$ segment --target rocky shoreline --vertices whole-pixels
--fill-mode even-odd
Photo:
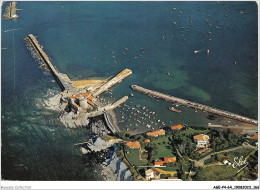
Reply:
[[[117,156],[118,148],[116,144],[122,141],[121,139],[113,139],[105,140],[100,137],[110,133],[106,126],[103,116],[99,116],[94,118],[89,119],[85,119],[82,117],[77,118],[73,112],[64,112],[65,108],[61,101],[62,97],[62,94],[55,94],[57,95],[51,94],[55,96],[45,98],[47,99],[42,99],[44,107],[49,110],[58,111],[61,113],[59,120],[67,127],[72,128],[83,127],[87,127],[90,132],[96,136],[89,140],[89,141],[79,148],[79,150],[83,155],[90,154],[94,154],[98,157],[97,161],[101,161],[101,169],[102,167],[101,175],[104,181],[131,181],[133,178],[131,173],[126,164]],[[105,158],[105,161],[102,159]]]
[[[60,93],[50,97],[49,97],[42,99],[43,104],[46,109],[54,111],[57,111],[61,113],[59,118],[60,122],[64,124],[66,127],[70,128],[87,127],[91,132],[92,133],[99,136],[105,135],[110,133],[105,124],[103,116],[99,116],[91,118],[88,118],[81,115],[80,116],[76,114],[73,112],[66,112],[66,105],[62,103],[62,94]]]
[[[90,153],[95,154],[95,153],[105,151],[103,150],[110,150],[104,154],[106,154],[106,160],[101,164],[102,172],[101,170],[101,175],[104,181],[131,181],[132,179],[132,175],[126,164],[117,156],[118,148],[116,144],[122,141],[121,139],[116,139],[104,140],[100,137],[97,137],[97,138],[87,143],[84,147],[80,147],[80,150],[82,154],[86,154]]]
[[[101,173],[102,176],[104,181],[131,181],[133,180],[132,175],[130,171],[127,167],[125,163],[118,157],[117,156],[116,151],[111,151],[113,152],[108,152],[111,154],[109,159],[108,159],[104,162],[102,164],[103,169]]]

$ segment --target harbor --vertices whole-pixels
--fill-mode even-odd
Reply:
[[[50,59],[41,46],[36,38],[33,34],[29,34],[25,39],[26,43],[27,41],[28,49],[32,52],[36,52],[36,53],[42,61],[48,68],[55,78],[60,87],[62,91],[59,95],[50,102],[49,105],[52,106],[52,104],[58,105],[60,103],[59,108],[61,111],[65,110],[69,110],[66,115],[73,114],[68,117],[63,117],[62,121],[70,126],[76,127],[76,125],[67,123],[81,123],[78,125],[82,126],[87,125],[87,119],[103,115],[106,122],[106,125],[110,132],[113,133],[120,132],[120,129],[117,125],[115,114],[114,115],[113,110],[128,100],[128,96],[125,96],[113,103],[107,102],[102,102],[97,96],[101,94],[106,91],[113,86],[119,83],[124,79],[132,74],[132,71],[128,69],[125,69],[113,77],[109,77],[107,80],[101,81],[98,85],[96,84],[86,89],[79,88],[75,88],[73,81],[66,74],[62,73],[51,63]]]
[[[2,139],[2,179],[8,181],[76,181],[129,180],[132,171],[126,171],[128,166],[118,162],[124,158],[115,151],[112,155],[108,152],[115,146],[102,151],[85,154],[81,151],[86,145],[72,146],[78,143],[87,142],[91,139],[95,142],[96,137],[109,141],[112,137],[122,139],[124,147],[127,141],[138,141],[141,145],[140,151],[125,147],[124,156],[143,177],[156,160],[160,161],[167,157],[176,157],[176,163],[165,164],[159,169],[174,172],[180,178],[178,170],[191,171],[193,165],[186,158],[199,161],[203,151],[196,150],[193,136],[201,134],[209,135],[213,151],[220,151],[231,146],[240,146],[242,142],[249,140],[253,147],[257,140],[251,141],[258,129],[257,124],[212,113],[197,105],[197,108],[188,105],[157,98],[132,90],[131,85],[137,84],[141,87],[196,103],[225,111],[258,121],[258,76],[257,25],[258,7],[255,2],[183,2],[179,1],[165,2],[76,2],[56,1],[50,2],[19,1],[15,2],[2,2],[2,59],[2,113],[1,117]],[[227,180],[254,180],[252,172],[258,173],[254,169],[255,161],[245,167],[244,174],[236,179],[229,177],[235,169],[227,165],[207,167],[198,172],[198,176],[189,175],[187,180]],[[165,136],[152,137],[145,135],[160,130],[166,130]],[[241,152],[234,152],[234,156],[249,155],[248,151],[241,148]],[[204,162],[211,165],[215,161],[215,157]],[[173,131],[174,126],[183,125],[181,130]],[[232,161],[231,152],[224,159]],[[122,150],[122,144],[115,149]],[[215,167],[224,167],[217,171]],[[7,10],[7,18],[3,13]],[[101,140],[98,145],[104,145]],[[178,156],[175,147],[180,152]],[[28,47],[24,41],[25,36]]]
[[[184,99],[179,98],[169,95],[165,94],[155,91],[144,88],[140,86],[134,85],[132,85],[131,88],[136,91],[147,95],[154,98],[159,98],[164,100],[168,102],[177,103],[185,106],[190,107],[203,111],[210,113],[216,114],[217,115],[226,117],[234,120],[241,121],[247,123],[253,124],[254,125],[258,125],[258,121],[250,118],[233,113],[222,110],[208,106],[194,102],[189,101]]]

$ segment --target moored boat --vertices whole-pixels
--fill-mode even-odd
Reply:
[[[172,111],[179,113],[183,112],[182,111],[177,109],[173,107],[169,107],[169,110]]]

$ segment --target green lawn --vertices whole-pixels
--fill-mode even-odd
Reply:
[[[132,165],[139,166],[147,165],[148,162],[145,160],[143,160],[143,161],[139,159],[139,150],[133,149],[126,149],[130,152],[125,154],[127,155],[126,156],[128,160],[129,160]]]
[[[243,161],[247,155],[253,150],[251,149],[238,149],[238,150],[226,153],[221,153],[218,155],[223,155],[223,159],[218,161],[219,160],[213,159],[211,158],[205,161],[204,164],[208,165],[209,164],[218,163],[216,162],[223,161],[225,159],[229,160],[232,164],[234,162],[234,158],[237,157],[236,161],[238,161],[241,157],[242,155],[243,157]],[[224,156],[225,155],[227,156]]]
[[[156,157],[160,158],[167,157],[172,157],[174,156],[172,152],[172,148],[167,147],[162,145],[158,145],[157,154],[156,152]]]
[[[234,158],[237,157],[238,157],[238,160],[242,155],[243,157],[244,158],[249,155],[250,152],[252,152],[252,149],[238,149],[240,150],[233,151],[228,153],[228,158],[230,161],[234,161]]]
[[[159,158],[167,157],[171,157],[176,156],[173,153],[173,148],[171,144],[171,141],[169,141],[169,137],[171,136],[168,135],[166,136],[154,138],[151,139],[151,143],[157,147],[157,151],[156,156],[159,160]]]
[[[237,168],[233,168],[230,166],[226,166],[226,165],[224,166],[212,166],[204,168],[196,174],[195,180],[206,181],[212,181],[231,180],[231,178],[235,176],[238,170]]]
[[[161,170],[168,171],[173,171],[180,170],[180,167],[174,166],[176,167],[160,167]]]
[[[168,171],[174,171],[182,169],[181,168],[177,166],[173,167],[160,167],[161,170]],[[183,170],[186,172],[188,172],[190,167],[191,166],[183,166]]]

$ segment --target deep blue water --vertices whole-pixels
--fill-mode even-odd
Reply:
[[[23,38],[31,33],[37,36],[47,54],[60,71],[69,75],[71,79],[84,79],[90,77],[108,77],[125,68],[133,70],[133,75],[125,80],[119,85],[112,88],[114,97],[119,98],[130,93],[134,93],[127,104],[140,104],[158,113],[158,118],[166,122],[184,123],[204,126],[209,122],[203,113],[195,114],[193,110],[186,108],[181,108],[184,114],[179,115],[168,111],[169,103],[155,100],[132,91],[128,86],[135,84],[222,109],[257,119],[258,65],[257,6],[255,2],[18,2],[17,7],[22,9],[17,20],[2,20],[1,35],[2,71],[1,75],[2,91],[2,175],[4,179],[37,180],[99,180],[98,174],[91,175],[84,169],[92,171],[91,166],[85,167],[85,163],[91,163],[91,159],[83,159],[74,148],[73,144],[88,138],[88,132],[84,130],[67,130],[57,121],[58,113],[50,113],[42,108],[36,106],[37,99],[46,95],[47,90],[59,92],[58,84],[52,82],[53,77],[44,74],[26,48]],[[126,121],[118,124],[123,128],[130,123]],[[116,109],[119,119],[123,107]],[[28,170],[16,165],[25,164]],[[166,72],[170,72],[173,76],[168,76]],[[55,136],[50,129],[55,129]],[[209,48],[210,54],[205,53]],[[70,165],[72,161],[76,167]],[[195,50],[201,51],[195,54]]]

